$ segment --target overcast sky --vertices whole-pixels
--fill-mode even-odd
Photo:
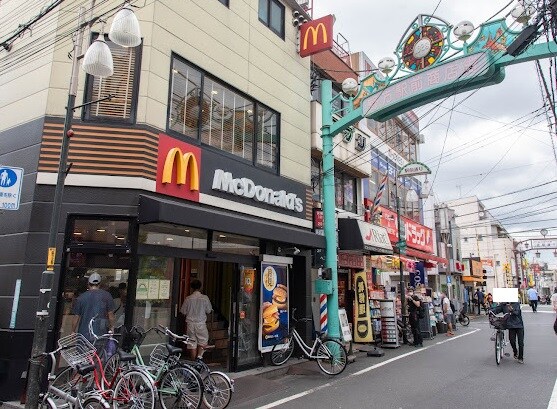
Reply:
[[[557,235],[557,194],[532,199],[537,196],[557,192],[557,183],[550,183],[544,186],[492,199],[491,198],[557,180],[557,165],[545,114],[535,116],[532,112],[542,107],[543,103],[535,63],[530,62],[507,67],[505,80],[500,84],[446,99],[439,110],[425,116],[434,104],[415,109],[426,141],[421,147],[420,159],[432,169],[430,180],[436,180],[433,187],[437,203],[474,195],[485,201],[485,205],[518,241],[530,237],[541,238],[539,230],[544,227],[549,230],[548,237]],[[420,14],[433,14],[455,25],[463,20],[469,20],[477,27],[495,14],[503,18],[514,5],[501,10],[508,4],[509,0],[468,0],[464,1],[444,0],[422,0],[418,1],[392,0],[381,2],[369,0],[314,0],[314,19],[329,14],[335,14],[335,35],[340,34],[348,41],[351,52],[363,51],[376,65],[381,57],[391,56],[399,41],[411,22]],[[543,252],[542,259],[555,265],[552,252]],[[527,213],[539,208],[542,213],[527,217]],[[454,103],[453,113],[442,116],[452,108]],[[547,75],[548,60],[543,64]],[[512,27],[520,29],[519,24]]]

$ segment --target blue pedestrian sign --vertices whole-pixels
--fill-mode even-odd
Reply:
[[[18,210],[20,202],[20,195],[24,170],[23,168],[5,167],[0,166],[0,210]]]

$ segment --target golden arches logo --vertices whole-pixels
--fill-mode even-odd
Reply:
[[[199,191],[199,168],[194,154],[190,152],[183,153],[180,148],[172,148],[168,153],[166,157],[162,175],[162,183],[172,183],[172,176],[175,165],[176,165],[176,184],[181,185],[185,185],[187,176],[189,173],[189,186],[191,191]]]
[[[325,44],[328,42],[328,36],[326,26],[322,23],[318,23],[315,27],[313,26],[308,27],[305,33],[303,43],[303,48],[304,50],[308,48],[308,37],[311,32],[312,38],[312,45],[315,46],[317,45],[318,35],[321,30],[322,34],[322,43]]]

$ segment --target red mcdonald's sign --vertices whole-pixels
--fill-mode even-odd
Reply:
[[[199,201],[199,193],[201,158],[201,152],[200,148],[175,139],[163,134],[159,134],[158,158],[157,169],[156,192],[193,201]]]
[[[318,19],[310,21],[301,25],[300,32],[300,56],[305,57],[323,51],[332,49],[333,45],[333,33],[334,15],[329,15]]]

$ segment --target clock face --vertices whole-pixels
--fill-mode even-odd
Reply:
[[[442,52],[442,48],[444,43],[444,36],[438,28],[431,26],[422,26],[409,35],[404,44],[402,55],[402,59],[406,68],[414,71],[418,71],[431,65],[438,59]]]

